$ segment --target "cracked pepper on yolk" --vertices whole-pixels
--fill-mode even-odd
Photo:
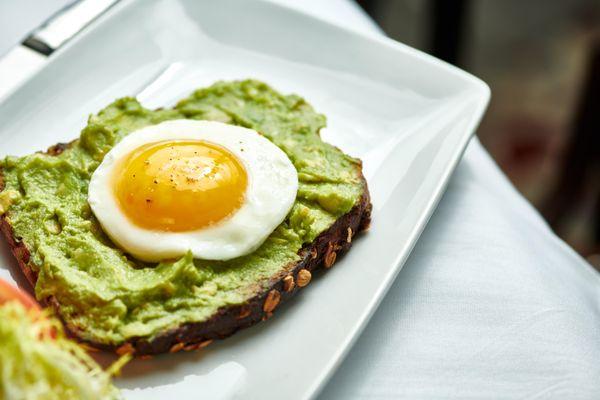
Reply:
[[[243,202],[248,180],[246,171],[236,156],[223,147],[203,141],[195,140],[165,141],[143,145],[129,155],[117,170],[114,189],[121,209],[132,222],[143,228],[164,231],[180,232],[200,229],[225,219],[239,209]]]

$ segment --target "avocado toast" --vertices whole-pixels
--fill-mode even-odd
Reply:
[[[210,87],[198,90],[171,109],[146,110],[133,98],[121,98],[90,118],[79,139],[69,144],[57,144],[45,153],[18,158],[9,157],[3,162],[0,177],[0,201],[1,227],[22,269],[34,287],[38,299],[52,305],[69,330],[77,337],[96,346],[141,355],[198,348],[270,317],[279,305],[308,284],[313,270],[321,266],[331,267],[339,254],[350,248],[353,236],[369,225],[371,207],[366,183],[362,174],[360,161],[321,141],[319,131],[325,124],[325,118],[298,96],[280,94],[260,81],[219,82]],[[286,153],[298,171],[299,185],[296,201],[287,217],[260,247],[251,254],[226,261],[195,260],[189,255],[155,264],[140,262],[125,253],[108,239],[90,209],[86,197],[90,176],[108,151],[127,134],[142,127],[180,118],[218,121],[254,129],[270,140]]]

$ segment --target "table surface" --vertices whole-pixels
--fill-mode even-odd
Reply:
[[[600,319],[600,281],[598,273],[569,247],[554,235],[536,211],[516,191],[496,166],[477,139],[473,139],[455,173],[441,202],[406,264],[372,319],[344,362],[320,395],[322,399],[476,398],[543,399],[600,399]],[[382,33],[355,3],[345,0],[276,0],[276,1],[371,35]],[[12,50],[0,62],[0,99],[44,64],[45,58],[21,46]],[[27,32],[9,32],[0,23],[0,35],[6,42],[20,40]],[[23,6],[17,18],[33,18]]]

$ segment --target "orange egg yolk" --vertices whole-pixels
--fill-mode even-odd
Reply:
[[[178,232],[197,230],[211,225],[225,219],[239,209],[244,200],[248,180],[246,170],[236,156],[223,147],[203,141],[194,140],[166,141],[143,145],[134,151],[118,166],[114,184],[115,195],[123,212],[137,226],[152,230]]]

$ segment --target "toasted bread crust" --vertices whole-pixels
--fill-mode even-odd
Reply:
[[[220,308],[209,320],[198,323],[187,323],[150,339],[142,337],[134,339],[118,346],[112,346],[101,343],[87,342],[94,347],[124,353],[131,353],[138,356],[202,348],[213,340],[226,338],[241,329],[246,328],[269,318],[280,305],[288,300],[307,285],[311,272],[321,268],[327,269],[331,267],[339,255],[347,251],[351,246],[355,234],[368,229],[372,207],[366,181],[360,172],[364,188],[360,201],[348,213],[341,217],[327,230],[319,235],[316,239],[299,250],[300,260],[289,265],[271,278],[268,286],[243,305]],[[0,218],[0,229],[6,238],[13,254],[30,284],[34,287],[37,280],[36,270],[30,260],[30,252],[25,243],[16,238],[7,216],[3,214]],[[47,154],[58,155],[72,144],[60,143],[49,148]],[[53,307],[57,315],[60,316],[60,305],[53,296],[42,300],[45,305]],[[77,339],[82,337],[77,327],[71,326],[67,321],[63,321],[68,331]],[[4,188],[4,178],[0,167],[0,193]]]

